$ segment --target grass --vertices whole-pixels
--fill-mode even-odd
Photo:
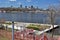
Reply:
[[[0,40],[10,40],[11,36],[11,32],[4,30],[1,29],[0,32]]]
[[[44,30],[51,27],[46,25],[41,25],[31,24],[26,27],[27,28],[37,30],[41,30],[39,31]]]
[[[29,29],[40,30],[39,28],[35,27],[25,27]]]
[[[7,28],[7,31],[12,32],[12,28]],[[14,31],[17,31],[17,29],[14,29]]]
[[[0,40],[8,40],[8,38],[4,37],[3,38],[1,35]]]

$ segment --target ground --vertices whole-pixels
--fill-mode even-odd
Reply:
[[[0,30],[0,40],[11,40],[12,39],[12,35],[11,32],[4,30]]]
[[[2,30],[0,29],[0,40],[12,40],[12,34],[11,31]],[[48,36],[50,36],[50,34],[48,33]],[[20,40],[19,38],[18,40]],[[54,36],[55,37],[55,36]],[[55,39],[55,38],[54,38]]]
[[[8,38],[1,36],[0,35],[0,40],[8,40]]]

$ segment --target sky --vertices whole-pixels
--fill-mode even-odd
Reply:
[[[12,5],[15,7],[19,7],[21,3],[22,4],[24,8],[24,6],[28,6],[28,7],[32,5],[35,7],[39,6],[37,7],[42,8],[48,8],[49,5],[53,5],[57,6],[60,2],[60,0],[0,0],[0,7],[10,7]]]

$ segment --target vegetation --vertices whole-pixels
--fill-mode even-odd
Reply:
[[[4,37],[0,37],[0,40],[8,40],[8,38]]]
[[[26,27],[27,28],[37,30],[41,30],[39,31],[44,30],[46,29],[51,27],[50,26],[44,25],[39,25],[31,24]]]
[[[26,28],[37,30],[41,30],[37,27],[28,27]]]
[[[8,28],[8,30],[6,31],[12,32],[12,28]],[[14,29],[14,31],[17,31],[17,29]]]
[[[13,23],[9,22],[5,22],[4,24],[12,25],[11,24]],[[15,22],[14,24],[16,24]]]
[[[4,25],[0,24],[0,29],[5,29]]]
[[[10,25],[13,23],[4,23]]]

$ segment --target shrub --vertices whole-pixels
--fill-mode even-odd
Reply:
[[[38,27],[25,27],[29,29],[40,30]]]
[[[0,29],[5,29],[4,25],[1,24],[0,27]]]

